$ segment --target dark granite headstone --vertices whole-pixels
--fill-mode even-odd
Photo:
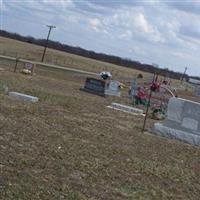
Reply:
[[[105,96],[105,89],[106,83],[105,81],[93,78],[87,78],[85,82],[85,84],[84,88],[81,88],[81,90],[91,93],[96,94],[101,96]]]

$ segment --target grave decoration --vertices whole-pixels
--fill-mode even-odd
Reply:
[[[112,74],[110,72],[104,71],[100,73],[100,77],[104,80],[111,79],[112,78]]]
[[[152,132],[155,134],[166,137],[174,139],[177,139],[191,144],[200,146],[200,103],[195,102],[184,99],[172,97],[169,101],[167,111],[167,116],[166,120],[162,123],[155,123]]]
[[[143,75],[141,73],[137,75],[138,80],[139,79],[143,79]]]
[[[28,75],[33,75],[35,66],[35,64],[31,63],[24,63],[24,67],[21,72]]]
[[[154,119],[161,120],[165,118],[166,118],[168,101],[171,97],[175,97],[175,96],[171,90],[165,85],[161,85],[163,84],[160,82],[158,82],[158,74],[154,74],[153,80],[152,81],[150,85],[149,83],[149,90],[147,90],[147,94],[146,95],[148,99],[147,101],[146,108],[146,113],[144,121],[142,130],[144,131],[145,130],[145,126],[149,110],[150,107],[151,111],[151,115]]]
[[[151,116],[155,119],[164,119],[166,116],[167,104],[170,97],[174,96],[174,95],[167,85],[162,85],[162,81],[158,81],[158,75],[154,75],[153,80],[152,80],[148,82],[143,85],[138,85],[136,77],[131,83],[131,87],[129,89],[129,97],[132,101],[133,105],[140,106],[150,107],[151,111]]]

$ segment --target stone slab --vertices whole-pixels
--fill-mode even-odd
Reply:
[[[111,106],[107,106],[108,108],[112,108],[113,109],[118,110],[129,113],[136,115],[146,116],[143,114],[143,110],[141,109],[136,108],[129,106],[124,105],[122,104],[116,103],[112,103]]]
[[[160,123],[155,123],[152,132],[157,135],[166,137],[172,139],[177,139],[184,142],[194,145],[200,146],[200,135],[195,134],[190,132],[187,132],[182,130],[178,130],[171,127],[165,126],[164,124]]]
[[[24,101],[33,102],[33,103],[38,102],[39,98],[38,100],[38,97],[36,97],[28,95],[22,93],[14,92],[9,92],[8,95],[13,98]]]
[[[162,123],[155,123],[153,128],[153,132],[158,135],[180,140],[191,144],[200,146],[200,103],[184,99],[174,97],[169,100],[166,120]]]

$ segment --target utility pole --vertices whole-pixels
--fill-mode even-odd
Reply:
[[[46,51],[47,46],[48,44],[49,38],[52,28],[56,28],[56,26],[51,25],[47,25],[48,28],[49,26],[49,30],[45,44],[44,50],[41,62],[43,62]]]
[[[183,74],[181,78],[181,84],[183,81],[183,79],[185,75],[188,68],[186,66]]]

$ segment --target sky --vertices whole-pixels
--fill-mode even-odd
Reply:
[[[200,76],[200,0],[190,1],[172,1],[150,0],[146,1],[126,0],[0,0],[0,22],[1,29],[38,38],[46,38],[48,31],[47,25],[54,25],[57,27],[51,31],[50,39],[74,46],[78,46],[89,50],[118,56],[149,64],[156,64],[162,68],[168,68],[182,73],[187,66],[188,68],[187,74],[191,75]]]

